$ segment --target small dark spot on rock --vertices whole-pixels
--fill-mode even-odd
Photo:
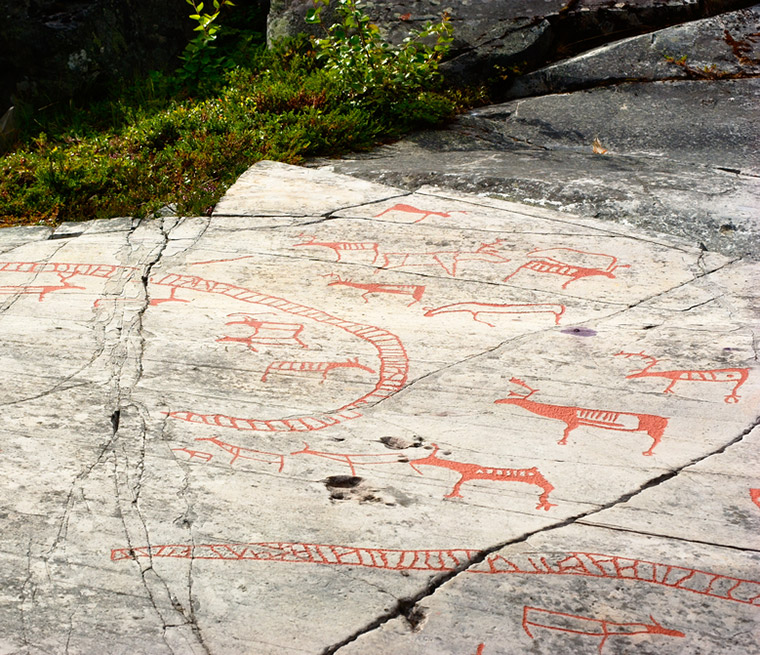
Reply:
[[[727,234],[732,232],[736,230],[736,228],[733,224],[729,223],[720,226],[720,232],[723,234]]]
[[[414,447],[419,447],[422,445],[422,441],[419,437],[415,436],[413,441],[401,437],[391,436],[385,436],[380,439],[380,442],[390,449],[404,449]]]
[[[655,325],[653,324],[651,325],[646,325],[642,327],[643,330],[647,330],[652,329],[658,326]]]
[[[405,608],[404,615],[413,633],[414,632],[419,632],[422,628],[427,619],[427,613],[426,608],[415,605],[411,605],[410,607]]]
[[[358,476],[336,475],[338,476],[331,476],[325,479],[324,482],[327,487],[340,488],[353,488],[357,486],[362,482],[362,478]]]
[[[567,328],[560,331],[563,333],[581,337],[589,337],[597,335],[596,331],[592,329],[583,327],[575,327],[571,328]]]

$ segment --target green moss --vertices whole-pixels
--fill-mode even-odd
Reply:
[[[229,186],[251,165],[262,158],[296,164],[308,156],[337,154],[351,150],[363,150],[413,129],[441,124],[463,108],[483,100],[477,93],[425,90],[397,98],[391,89],[363,104],[350,100],[334,75],[320,68],[309,40],[303,39],[284,43],[272,50],[258,49],[246,66],[237,66],[218,79],[214,92],[200,97],[188,97],[187,89],[176,89],[172,79],[157,74],[128,90],[121,98],[82,109],[74,107],[48,121],[37,119],[38,136],[30,137],[32,121],[27,121],[27,143],[0,159],[0,225],[46,223],[128,215],[149,217],[166,204],[175,204],[182,215],[207,214]]]

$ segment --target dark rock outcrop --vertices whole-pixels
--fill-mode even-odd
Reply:
[[[760,6],[709,18],[618,41],[591,51],[585,55],[569,59],[517,78],[506,92],[504,99],[508,99],[571,91],[623,82],[665,80],[716,80],[746,78],[760,75]]]
[[[450,57],[441,69],[451,80],[461,82],[492,77],[501,73],[506,77],[515,71],[526,72],[545,64],[614,40],[752,5],[752,0],[700,0],[692,3],[679,0],[546,0],[540,2],[527,2],[523,0],[453,0],[445,4],[437,0],[394,0],[390,2],[366,0],[367,12],[392,42],[399,42],[410,30],[430,20],[439,20],[444,11],[449,11],[455,30],[455,38]],[[311,0],[273,0],[267,25],[269,41],[311,29],[304,22],[305,12],[313,5]]]
[[[188,5],[182,0],[167,2],[144,2],[136,0],[91,0],[73,1],[51,0],[3,0],[0,10],[4,33],[0,42],[0,113],[11,104],[11,95],[38,102],[63,98],[89,90],[96,86],[170,64],[185,45],[192,32],[192,25],[188,18]]]

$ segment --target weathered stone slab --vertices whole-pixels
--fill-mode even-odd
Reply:
[[[688,81],[631,84],[518,100],[470,112],[445,131],[421,133],[367,155],[355,155],[336,160],[316,160],[313,165],[413,190],[426,184],[495,195],[513,201],[533,204],[671,234],[730,256],[758,256],[759,166],[756,143],[760,137],[755,119],[758,79],[704,82]],[[596,138],[606,152],[593,152]]]
[[[760,72],[760,39],[756,36],[760,22],[760,5],[751,8],[683,24],[611,43],[517,78],[505,93],[505,99],[509,99],[563,92],[636,80],[646,81],[684,79],[711,80],[747,77],[757,77]]]
[[[324,216],[341,209],[373,200],[399,195],[403,192],[388,187],[370,183],[348,183],[336,186],[333,175],[314,175],[302,170],[273,162],[261,162],[256,168],[244,173],[215,207],[215,216],[254,216],[258,217],[273,216],[281,217]],[[302,184],[293,184],[298,179]]]
[[[454,29],[454,40],[449,58],[441,67],[447,78],[470,84],[475,79],[490,79],[516,70],[525,71],[532,70],[547,63],[610,41],[748,6],[752,0],[729,0],[707,3],[685,3],[679,0],[629,0],[614,3],[606,0],[584,0],[569,2],[562,0],[545,0],[540,3],[527,3],[520,0],[462,0],[443,4],[435,0],[399,1],[391,2],[365,2],[366,11],[391,43],[400,43],[414,29],[429,21],[439,21],[445,11],[449,15]],[[304,22],[306,11],[314,6],[310,0],[277,0],[271,3],[268,19],[267,37],[270,42],[282,37],[306,32],[321,35],[321,30]],[[331,23],[331,14],[326,12],[326,25]]]
[[[631,652],[651,654],[696,652],[713,653],[755,652],[759,646],[757,628],[757,553],[681,542],[675,552],[670,540],[629,532],[572,526],[535,536],[525,542],[502,548],[444,585],[415,608],[410,620],[399,617],[335,651],[349,655],[364,653],[463,653],[485,655],[492,653],[555,652],[593,653]]]
[[[634,229],[430,187],[413,194],[327,172],[264,163],[251,168],[213,217],[95,222],[51,240],[32,241],[0,255],[0,404],[0,473],[10,491],[0,503],[1,649],[35,653],[100,652],[105,637],[124,653],[419,653],[516,652],[598,648],[600,626],[659,623],[686,636],[654,632],[610,636],[607,644],[640,644],[643,652],[677,652],[677,646],[707,643],[706,652],[753,652],[757,579],[751,496],[734,497],[755,475],[751,453],[760,389],[753,330],[757,319],[757,267]],[[701,485],[710,485],[710,521],[691,521],[701,507],[673,494],[692,493]],[[673,585],[644,580],[649,561],[670,565]],[[573,637],[550,622],[558,618],[595,625],[593,634]],[[715,573],[711,589],[679,584],[692,568]],[[539,608],[534,639],[522,629],[524,606]],[[392,618],[406,615],[424,617],[414,633]]]

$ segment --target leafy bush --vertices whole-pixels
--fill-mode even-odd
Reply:
[[[167,204],[174,204],[182,215],[208,214],[219,197],[251,165],[262,158],[297,164],[305,157],[365,149],[415,128],[440,124],[458,110],[483,100],[476,94],[435,90],[438,62],[451,36],[447,20],[424,29],[397,48],[384,43],[353,0],[340,0],[344,10],[342,28],[332,30],[328,39],[314,42],[305,37],[281,43],[268,50],[256,46],[247,64],[216,73],[215,91],[193,97],[170,95],[178,80],[155,75],[109,105],[72,112],[75,120],[51,122],[42,133],[0,160],[0,225],[45,223],[127,215],[150,216]],[[436,38],[433,45],[420,44],[418,38]],[[196,15],[202,19],[202,5],[198,3]],[[82,116],[97,115],[95,124]],[[216,10],[229,3],[214,3]]]
[[[434,86],[438,81],[438,64],[448,51],[453,38],[453,29],[446,13],[439,23],[429,22],[419,30],[411,34],[396,48],[381,37],[379,29],[371,20],[358,0],[336,0],[335,10],[340,20],[328,28],[322,23],[323,10],[330,6],[330,0],[313,0],[315,6],[307,12],[306,22],[322,26],[326,36],[315,41],[321,59],[332,78],[347,91],[351,101],[375,100],[388,97],[392,94],[405,97]]]
[[[202,13],[204,6],[204,1],[185,0],[193,9],[194,13],[190,14],[189,18],[197,23],[194,30],[200,33],[189,42],[180,58],[183,62],[182,66],[176,71],[175,75],[178,81],[197,86],[206,78],[215,78],[221,70],[230,67],[232,61],[224,56],[220,56],[213,44],[222,26],[217,21],[224,6],[235,6],[231,0],[213,0],[214,13]]]

